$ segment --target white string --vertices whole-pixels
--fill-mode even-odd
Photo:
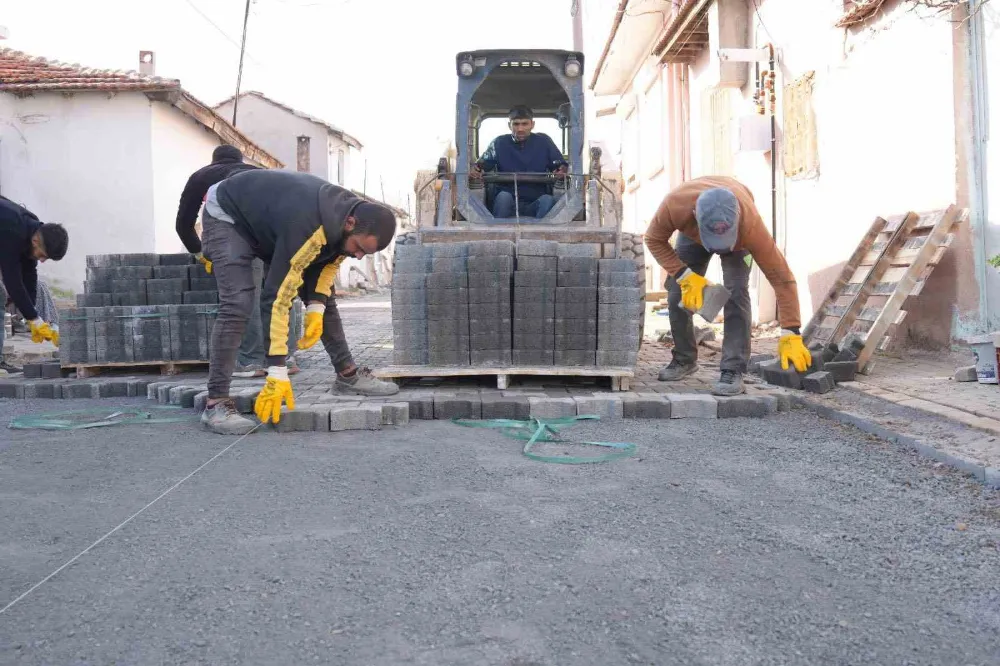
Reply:
[[[258,423],[251,431],[241,436],[232,443],[220,451],[211,458],[126,519],[68,561],[9,603],[0,610],[0,616],[44,584],[133,520],[156,503],[236,445],[262,425],[264,423]]]

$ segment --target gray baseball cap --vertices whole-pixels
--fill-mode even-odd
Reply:
[[[714,188],[703,191],[696,200],[695,215],[698,224],[701,243],[708,250],[714,252],[731,252],[737,243],[739,227],[740,210],[738,200],[730,190],[725,188]]]

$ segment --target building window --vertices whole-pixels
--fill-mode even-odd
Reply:
[[[662,98],[664,93],[660,73],[658,73],[644,93],[642,100],[641,115],[641,143],[640,152],[644,178],[654,178],[663,168],[663,127],[664,123]]]
[[[343,148],[338,149],[337,160],[337,182],[339,186],[344,186],[346,178],[346,161],[345,152]]]
[[[703,175],[734,176],[732,127],[733,121],[731,88],[723,87],[706,90],[702,95],[702,145]]]
[[[639,114],[637,110],[633,109],[623,122],[622,143],[622,167],[626,190],[630,191],[639,185],[638,178],[639,148],[638,144]]]
[[[787,177],[797,179],[807,179],[817,177],[819,173],[818,144],[815,117],[812,101],[814,72],[810,72],[784,86],[782,107],[784,148],[783,153],[784,172]]]

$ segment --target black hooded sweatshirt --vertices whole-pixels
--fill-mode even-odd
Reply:
[[[208,190],[211,186],[240,171],[258,169],[258,167],[243,162],[243,156],[239,149],[230,145],[222,145],[213,150],[213,162],[193,173],[188,180],[181,196],[176,221],[176,232],[187,250],[192,253],[201,253],[201,242],[195,230],[198,213]]]
[[[306,301],[326,301],[331,296],[336,270],[340,263],[345,220],[363,200],[352,192],[310,174],[279,170],[256,170],[236,174],[220,183],[216,192],[217,203],[235,222],[236,231],[254,248],[255,255],[271,265],[265,278],[260,300],[265,346],[269,360],[287,356],[288,314],[292,302],[298,294]]]
[[[3,197],[0,197],[0,274],[9,297],[27,321],[38,319],[35,303],[37,294],[37,260],[33,259],[31,240],[33,236],[41,227],[41,223],[35,215],[25,208]]]

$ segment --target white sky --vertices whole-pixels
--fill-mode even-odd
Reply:
[[[242,90],[256,90],[344,129],[363,141],[369,161],[369,194],[380,195],[371,174],[383,173],[387,199],[404,206],[417,168],[434,167],[444,142],[454,137],[456,79],[453,56],[461,50],[496,48],[572,48],[571,0],[536,0],[530,3],[477,0],[252,0]],[[10,39],[0,44],[35,55],[98,68],[137,69],[140,49],[156,51],[156,74],[179,79],[187,90],[211,106],[234,94],[245,0],[0,0],[0,23],[10,30]],[[214,27],[198,10],[220,27]]]

